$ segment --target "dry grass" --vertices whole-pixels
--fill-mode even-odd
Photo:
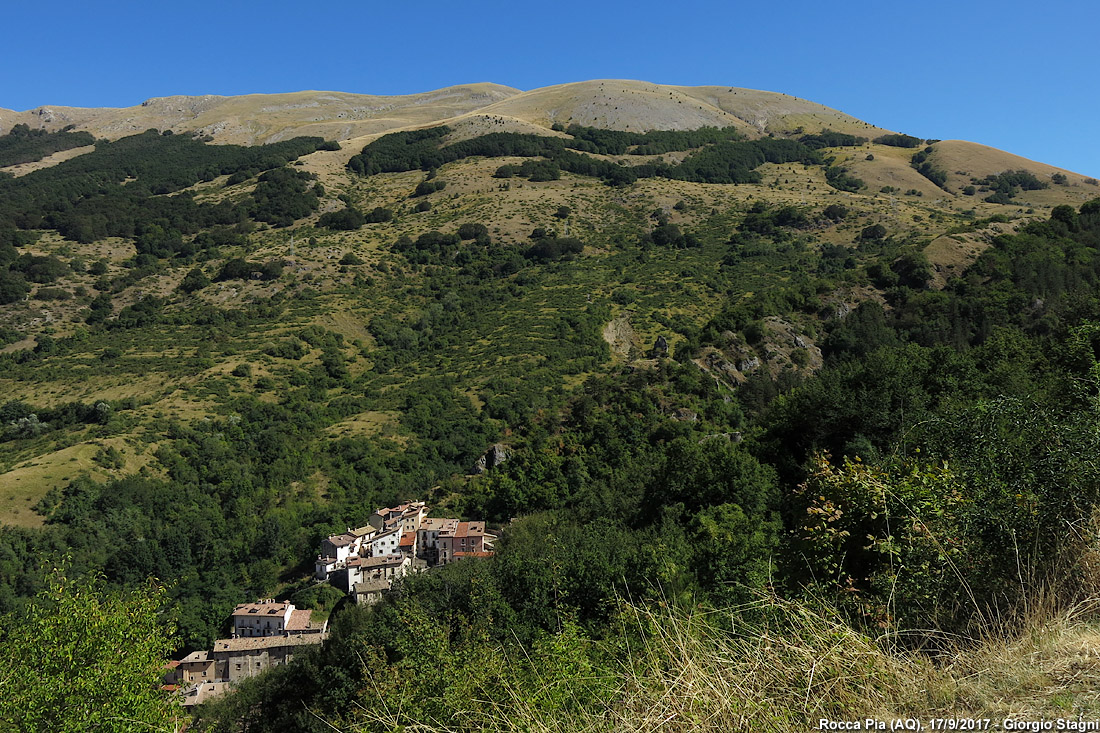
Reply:
[[[0,518],[4,524],[26,527],[41,526],[43,519],[31,509],[51,488],[63,488],[69,481],[84,472],[101,479],[105,475],[93,461],[101,447],[88,443],[80,443],[20,463],[0,475]]]
[[[1100,716],[1100,630],[1096,626],[1096,604],[1085,604],[1063,614],[1038,614],[1022,633],[968,642],[936,658],[900,650],[889,634],[876,638],[857,632],[830,611],[772,597],[763,597],[752,605],[723,611],[673,610],[666,606],[624,606],[622,637],[641,638],[613,678],[594,680],[603,686],[610,682],[616,691],[610,703],[566,716],[549,715],[517,690],[503,701],[484,702],[446,726],[438,723],[411,724],[395,715],[376,715],[356,730],[454,731],[463,730],[538,733],[753,731],[799,732],[816,729],[820,719],[846,720],[914,718],[924,721],[939,717],[1039,720]]]
[[[47,168],[86,153],[91,152],[95,149],[94,145],[88,145],[56,152],[39,160],[0,168],[0,171],[11,173],[14,177],[19,177],[40,169]]]

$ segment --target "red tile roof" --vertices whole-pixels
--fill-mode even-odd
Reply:
[[[235,617],[239,616],[252,617],[262,615],[281,615],[285,614],[290,604],[286,602],[280,603],[265,603],[243,604],[236,606],[232,615]]]
[[[290,618],[285,625],[285,630],[289,632],[306,630],[311,628],[311,618],[312,612],[308,609],[301,609],[292,611]]]

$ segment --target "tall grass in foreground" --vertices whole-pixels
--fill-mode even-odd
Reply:
[[[620,616],[619,657],[581,670],[570,664],[531,664],[531,656],[497,656],[486,660],[483,694],[470,696],[447,720],[411,720],[398,704],[367,705],[354,712],[358,724],[333,729],[356,731],[521,731],[535,733],[618,731],[804,731],[815,729],[820,718],[839,719],[970,716],[1031,719],[1100,716],[1100,632],[1089,622],[1096,618],[1097,603],[1091,601],[1059,614],[1037,612],[1031,623],[1014,635],[993,634],[986,640],[961,642],[951,651],[932,656],[902,650],[889,634],[876,638],[856,631],[827,608],[765,596],[750,605],[722,611],[624,604]],[[564,656],[578,639],[565,630]]]

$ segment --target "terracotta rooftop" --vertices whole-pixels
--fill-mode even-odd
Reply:
[[[444,531],[453,525],[457,525],[459,520],[447,518],[433,518],[429,517],[424,519],[420,527],[421,530],[436,531]]]
[[[399,544],[399,547],[413,547],[415,543],[416,533],[414,532],[406,532],[402,534]]]
[[[390,581],[383,579],[374,579],[358,583],[354,587],[355,593],[364,593],[384,591],[390,589]]]
[[[330,536],[326,540],[335,547],[343,547],[352,544],[357,538],[355,535],[348,533]]]
[[[292,612],[290,617],[285,626],[285,630],[289,632],[309,630],[313,628],[311,621],[312,612],[308,609],[297,609]]]
[[[485,536],[485,523],[482,521],[474,521],[472,522],[458,522],[453,529],[449,528],[444,530],[440,534],[450,534],[456,537]]]
[[[235,617],[239,616],[243,616],[247,617],[284,615],[292,605],[286,602],[280,603],[264,603],[242,604],[236,606],[232,615]]]
[[[214,655],[220,652],[231,652],[266,649],[314,644],[324,641],[327,637],[326,633],[318,634],[298,634],[287,636],[246,637],[231,639],[222,639],[214,641],[213,650]]]
[[[397,554],[386,555],[368,558],[360,558],[359,566],[366,569],[386,567],[392,565],[400,565],[406,562],[405,555]]]

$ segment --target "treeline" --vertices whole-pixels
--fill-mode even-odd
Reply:
[[[233,226],[250,217],[282,225],[309,212],[309,194],[298,184],[306,174],[299,172],[274,173],[297,157],[317,150],[326,143],[320,138],[303,138],[262,146],[210,145],[189,136],[164,134],[151,131],[113,141],[98,141],[93,152],[13,180],[0,181],[0,229],[53,229],[74,241],[89,242],[112,236],[133,238],[152,225],[188,236],[214,226]],[[189,186],[227,174],[255,175],[267,170],[265,178],[247,207],[226,202],[199,205],[188,193],[166,196]]]
[[[819,133],[804,135],[798,138],[799,142],[815,150],[828,147],[852,147],[861,145],[867,141],[867,138],[846,134],[826,129]]]
[[[656,155],[668,152],[689,150],[720,142],[738,140],[744,137],[733,127],[720,128],[708,126],[689,131],[650,131],[642,133],[595,128],[572,124],[565,131],[576,140],[568,146],[582,152],[610,155]]]
[[[90,133],[82,131],[72,133],[72,125],[56,132],[50,132],[41,129],[33,130],[26,124],[21,123],[13,126],[9,133],[0,137],[0,167],[3,167],[38,161],[54,153],[73,148],[95,144],[95,139]]]
[[[911,148],[919,147],[924,141],[920,138],[904,134],[896,134],[893,133],[880,136],[874,139],[875,143],[894,147]]]
[[[921,151],[914,154],[911,160],[911,165],[915,170],[940,188],[946,190],[947,174],[943,169],[935,165],[929,158],[935,150],[930,144]]]
[[[600,178],[613,185],[625,185],[642,178],[659,177],[713,183],[752,183],[761,180],[755,169],[766,162],[820,164],[821,160],[816,151],[797,141],[767,138],[742,142],[731,128],[720,130],[711,127],[689,132],[631,133],[574,127],[568,129],[576,136],[573,140],[520,133],[493,133],[443,146],[442,139],[450,132],[447,127],[427,130],[389,134],[369,144],[348,162],[348,168],[361,175],[422,169],[431,170],[447,163],[473,156],[545,158],[547,162],[526,162],[520,166],[505,166],[497,170],[497,177],[524,176],[536,180],[555,180],[561,171]],[[630,145],[654,146],[669,150],[702,147],[677,165],[647,163],[629,166],[595,158],[577,151],[613,154],[617,151],[625,152]]]

